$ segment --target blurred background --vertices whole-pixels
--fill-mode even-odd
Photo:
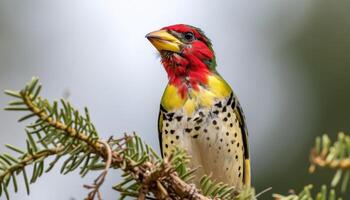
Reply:
[[[213,42],[218,61],[218,70],[233,88],[239,97],[247,118],[250,140],[253,176],[253,184],[258,192],[272,186],[273,192],[286,194],[291,189],[298,191],[306,184],[313,183],[317,186],[323,183],[330,183],[332,173],[307,174],[308,154],[315,136],[328,132],[334,139],[339,131],[348,131],[350,127],[350,55],[350,1],[304,0],[263,0],[254,2],[241,0],[227,1],[165,1],[69,0],[52,1],[42,0],[24,1],[14,0],[0,0],[0,89],[19,89],[33,76],[39,76],[44,86],[43,95],[51,100],[66,97],[78,108],[89,107],[93,119],[102,137],[135,131],[158,151],[157,118],[160,98],[167,82],[167,78],[154,48],[143,36],[149,32],[171,24],[186,23],[202,28]],[[16,200],[39,200],[43,199],[62,200],[83,199],[88,192],[81,185],[93,182],[97,174],[90,174],[86,179],[80,179],[78,174],[60,175],[58,168],[43,177],[31,188],[31,196],[27,197],[23,186],[18,194],[11,195]],[[24,147],[24,125],[15,121],[21,115],[0,110],[0,152],[6,151],[3,144],[8,143]],[[103,188],[104,199],[114,199],[118,194],[109,187],[119,181],[119,173],[112,172]],[[10,99],[1,93],[0,106],[4,108]],[[267,192],[260,199],[270,199],[272,192]]]

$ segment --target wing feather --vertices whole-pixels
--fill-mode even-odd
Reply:
[[[234,111],[238,117],[239,122],[241,127],[242,133],[243,142],[244,146],[244,159],[245,157],[244,166],[244,184],[250,186],[251,183],[250,160],[248,140],[248,131],[247,129],[245,117],[241,106],[237,98],[235,96],[236,101],[236,105]]]
[[[165,113],[167,112],[161,104],[160,107],[160,108],[158,116],[158,136],[160,147],[161,155],[163,158],[163,152],[162,139],[162,135],[163,119],[163,115],[164,111]]]

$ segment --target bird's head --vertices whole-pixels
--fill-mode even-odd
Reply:
[[[205,36],[203,31],[195,27],[183,24],[178,24],[176,25],[168,26],[156,31],[150,33],[146,35],[149,41],[154,45],[161,55],[161,60],[168,75],[170,84],[180,87],[184,94],[187,93],[188,88],[198,89],[199,84],[206,85],[208,75],[215,72],[216,63],[215,56],[210,40]]]

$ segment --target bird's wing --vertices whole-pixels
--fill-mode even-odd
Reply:
[[[244,184],[250,186],[251,182],[250,161],[248,139],[248,131],[247,129],[245,117],[241,106],[237,98],[235,98],[237,103],[236,104],[234,111],[236,114],[236,115],[238,118],[242,133],[242,137],[244,146],[244,159],[245,157],[244,164]]]
[[[162,135],[163,119],[163,112],[167,112],[166,111],[162,105],[160,105],[160,108],[158,118],[158,135],[160,147],[161,155],[163,158],[163,154],[162,139]]]

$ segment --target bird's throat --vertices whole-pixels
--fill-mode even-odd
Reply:
[[[194,56],[188,55],[190,56],[183,57],[177,54],[174,54],[168,57],[162,58],[162,62],[167,73],[168,74],[169,84],[174,85],[178,90],[180,96],[184,99],[188,96],[190,90],[198,91],[200,85],[205,87],[208,83],[208,76],[212,73],[209,69],[207,64],[203,61],[199,59]]]

